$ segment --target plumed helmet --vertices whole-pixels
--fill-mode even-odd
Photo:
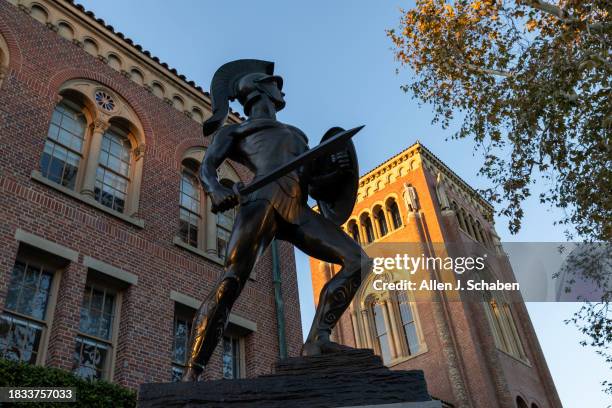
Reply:
[[[210,87],[213,115],[203,123],[203,132],[205,136],[209,136],[222,126],[229,114],[229,102],[238,99],[245,109],[247,114],[254,96],[260,91],[258,84],[268,79],[275,80],[280,90],[283,84],[282,78],[273,75],[274,67],[274,62],[252,59],[242,59],[229,62],[223,65],[215,72]]]

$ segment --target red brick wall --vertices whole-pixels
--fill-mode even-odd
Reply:
[[[416,307],[428,351],[393,366],[392,369],[420,369],[424,371],[430,393],[434,396],[460,407],[492,407],[515,408],[516,395],[520,395],[527,401],[537,403],[540,408],[562,407],[522,299],[516,299],[512,310],[531,365],[526,364],[504,353],[496,348],[491,330],[481,303],[473,302],[448,301],[441,298],[434,302],[418,301]],[[387,197],[395,193],[404,225],[376,242],[403,242],[458,243],[465,242],[473,245],[475,241],[459,229],[457,220],[453,212],[442,212],[437,201],[435,189],[435,175],[421,165],[358,203],[353,210],[353,215],[360,215],[364,210],[373,208],[376,202],[384,202]],[[346,312],[334,332],[335,340],[351,346],[356,344],[351,319]],[[419,220],[407,215],[408,211],[402,196],[404,182],[416,187],[420,209]],[[448,199],[455,201],[479,219],[484,228],[494,228],[463,196],[447,190]],[[315,302],[322,287],[329,278],[321,273],[318,260],[310,259]],[[511,281],[515,279],[508,262],[501,262],[497,267],[500,273]]]
[[[63,275],[50,337],[47,365],[70,368],[81,298],[87,272],[82,263],[83,256],[90,256],[137,275],[138,283],[127,290],[123,295],[114,377],[117,382],[132,388],[145,381],[169,381],[174,303],[169,297],[171,289],[199,299],[204,298],[222,271],[220,266],[174,245],[171,241],[177,232],[180,165],[181,152],[190,147],[207,145],[209,141],[202,137],[200,125],[70,42],[64,39],[6,1],[0,1],[0,32],[10,47],[10,68],[0,90],[0,236],[0,308],[6,295],[8,279],[18,248],[14,235],[18,228],[78,251],[79,261],[70,265]],[[145,157],[138,217],[145,221],[143,230],[30,179],[30,173],[38,168],[52,111],[58,100],[58,89],[63,82],[75,78],[85,78],[101,82],[129,102],[143,125],[147,147]],[[233,312],[257,323],[258,331],[247,336],[247,376],[269,372],[278,355],[276,316],[271,278],[271,256],[268,250],[256,267],[256,280],[248,283]],[[289,355],[298,355],[302,342],[295,262],[292,245],[281,242],[280,253]],[[211,378],[221,375],[219,349],[211,362]],[[243,179],[250,177],[243,167],[233,165]]]

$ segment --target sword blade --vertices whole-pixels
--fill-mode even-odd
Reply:
[[[364,127],[364,125],[341,132],[323,142],[299,156],[269,173],[246,186],[239,189],[238,191],[240,195],[244,195],[249,194],[290,172],[315,159],[324,155],[334,153],[342,148],[347,141]]]

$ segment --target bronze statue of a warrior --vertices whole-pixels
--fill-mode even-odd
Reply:
[[[288,241],[310,256],[327,262],[341,265],[341,269],[322,289],[312,326],[302,351],[303,356],[338,351],[339,345],[330,341],[331,330],[349,305],[369,269],[370,261],[359,245],[338,227],[346,221],[353,208],[357,192],[358,170],[354,147],[349,138],[361,128],[345,132],[340,128],[329,129],[319,147],[309,149],[307,136],[297,128],[276,120],[276,113],[285,107],[282,77],[273,75],[274,63],[257,60],[237,60],[221,66],[214,75],[211,86],[213,114],[203,125],[204,135],[213,137],[200,170],[200,180],[211,199],[213,212],[222,212],[239,205],[235,222],[227,248],[224,273],[195,316],[190,343],[190,355],[183,381],[194,381],[198,379],[224,331],[231,308],[242,290],[257,260],[274,238]],[[253,185],[259,187],[254,190],[237,185],[232,189],[221,184],[217,177],[217,169],[226,158],[243,164],[254,173]],[[239,124],[225,124],[229,110],[229,101],[238,99],[248,119]],[[320,213],[313,211],[307,204],[308,194],[318,201]],[[347,134],[340,147],[336,141]]]

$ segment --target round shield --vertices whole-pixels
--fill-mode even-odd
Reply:
[[[338,225],[344,224],[350,216],[353,210],[356,201],[359,182],[359,175],[358,162],[355,148],[351,139],[346,144],[345,148],[340,151],[345,151],[350,163],[350,168],[344,169],[338,169],[338,165],[333,161],[331,156],[318,158],[315,162],[315,168],[319,176],[323,176],[339,172],[339,178],[334,177],[335,181],[333,185],[323,186],[324,194],[316,200],[321,214],[326,218]],[[331,137],[345,130],[339,127],[333,127],[326,132],[321,140],[323,142]]]

